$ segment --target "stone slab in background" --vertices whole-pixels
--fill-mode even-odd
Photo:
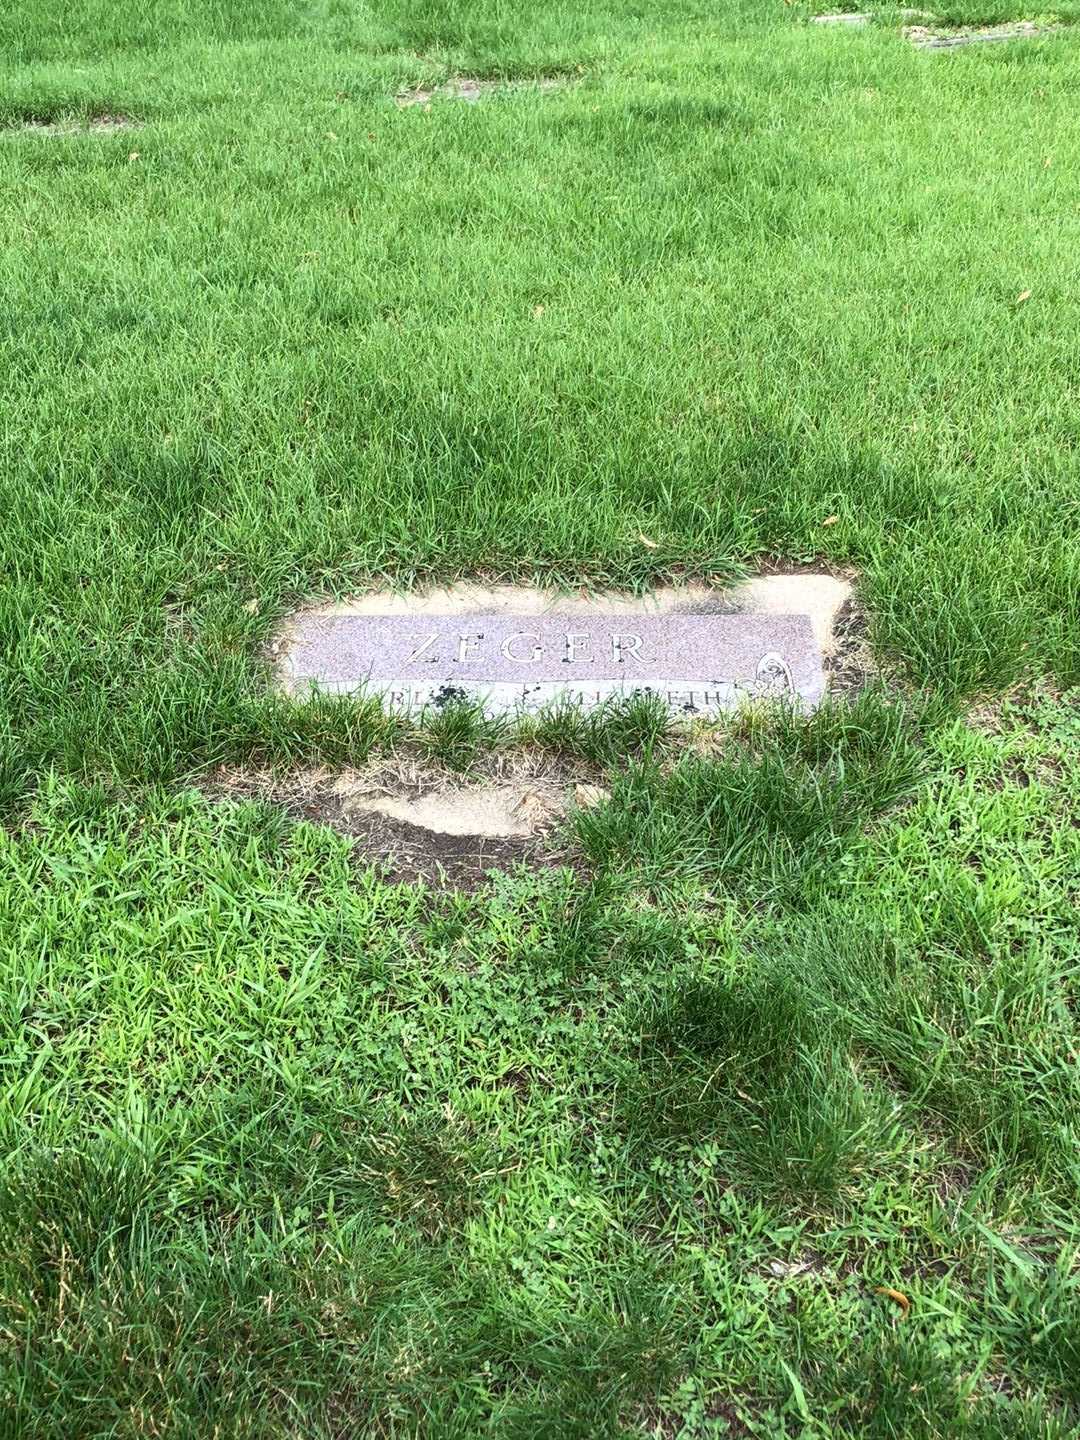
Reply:
[[[906,39],[917,48],[930,49],[958,48],[969,45],[1009,41],[1037,37],[1053,33],[1062,27],[1054,24],[1038,24],[1029,20],[976,29],[947,32],[923,26],[909,26],[902,31]]]
[[[399,108],[430,105],[433,100],[450,99],[475,104],[487,96],[531,91],[541,93],[563,88],[567,82],[564,78],[556,76],[542,76],[529,79],[513,80],[497,80],[466,77],[459,77],[442,84],[400,91],[394,98]]]

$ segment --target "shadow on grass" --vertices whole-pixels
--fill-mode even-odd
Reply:
[[[105,1434],[118,1413],[137,1414],[150,1434],[162,1426],[190,1440],[210,1432],[260,1438],[286,1434],[301,1413],[306,1434],[475,1434],[491,1419],[501,1436],[583,1437],[618,1433],[617,1418],[627,1403],[661,1388],[685,1362],[691,1320],[656,1264],[611,1265],[574,1281],[575,1296],[546,1295],[523,1274],[495,1283],[479,1276],[454,1249],[430,1243],[411,1222],[426,1190],[437,1187],[456,1228],[467,1215],[455,1179],[458,1163],[435,1125],[421,1121],[377,1145],[362,1141],[352,1161],[383,1161],[372,1206],[360,1204],[328,1124],[325,1147],[292,1130],[294,1194],[271,1116],[251,1131],[241,1103],[239,1117],[259,1165],[227,1165],[213,1206],[175,1204],[201,1163],[198,1145],[157,1147],[144,1136],[102,1135],[76,1152],[43,1151],[27,1157],[0,1190],[0,1323],[21,1357],[16,1433],[58,1437],[70,1433],[71,1407],[78,1406],[80,1434]],[[295,1206],[305,1163],[310,1174],[305,1202]],[[318,1176],[325,1193],[316,1204],[310,1177]],[[263,1197],[263,1183],[273,1176],[274,1192]]]
[[[718,1145],[721,1165],[732,1181],[766,1193],[800,1196],[831,1196],[896,1149],[895,1109],[881,1092],[861,1083],[851,1066],[847,1038],[841,1026],[808,1008],[796,988],[767,975],[749,982],[703,981],[675,986],[638,1020],[636,1069],[628,1073],[617,1105],[617,1122],[633,1142],[663,1149],[670,1141]]]

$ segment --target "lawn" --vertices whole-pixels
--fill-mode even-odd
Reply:
[[[111,1440],[339,1440],[343,1437],[962,1437],[1064,1440],[1080,1427],[1080,929],[1080,273],[1078,5],[1043,39],[922,53],[901,38],[898,11],[865,28],[810,25],[800,4],[526,0],[177,0],[133,6],[31,0],[0,15],[0,291],[3,295],[0,458],[0,1435]],[[644,706],[514,736],[467,715],[418,726],[347,701],[296,707],[270,693],[262,646],[299,599],[465,574],[572,585],[731,577],[764,562],[851,569],[885,683],[806,719],[757,714],[686,743]],[[393,882],[334,830],[205,793],[214,767],[361,764],[371,753],[419,753],[465,769],[490,747],[543,746],[590,765],[611,799],[567,822],[572,866],[498,874],[468,893]],[[395,105],[394,96],[466,76],[496,82],[477,100]],[[955,25],[1025,18],[1030,12],[962,0],[939,13]]]

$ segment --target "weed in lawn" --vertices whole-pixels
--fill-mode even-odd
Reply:
[[[787,960],[808,1005],[824,1008],[846,1026],[861,1052],[879,1061],[913,1106],[949,1125],[970,1156],[1006,1165],[1011,1176],[1029,1172],[1051,1190],[1071,1194],[1078,1180],[1071,1113],[1074,1088],[1071,1053],[1062,1036],[1064,968],[1068,968],[1068,947],[1016,948],[984,928],[988,913],[975,936],[956,937],[927,953],[868,928],[869,916],[861,910],[853,927],[841,908],[796,936]]]
[[[657,696],[642,693],[625,697],[616,697],[592,708],[569,702],[553,705],[538,716],[526,719],[521,728],[522,737],[549,748],[602,765],[620,765],[632,757],[657,755],[671,730],[671,716],[667,705]]]
[[[461,695],[448,698],[445,704],[429,706],[420,714],[416,740],[421,752],[429,760],[440,762],[453,770],[464,771],[481,752],[489,749],[506,736],[509,726],[504,718],[486,716],[482,702]]]
[[[933,1345],[922,1336],[899,1333],[865,1341],[848,1365],[834,1369],[832,1380],[836,1393],[849,1397],[834,1417],[835,1434],[866,1436],[881,1440],[901,1434],[917,1440],[932,1440],[945,1435],[974,1440],[993,1440],[1006,1433],[1028,1440],[1065,1440],[1070,1427],[1066,1417],[1047,1413],[1021,1398],[1016,1404],[996,1403],[986,1363],[957,1386],[953,1360],[947,1345]]]
[[[880,634],[897,651],[910,657],[912,672],[922,677],[933,675],[940,692],[958,694],[1007,689],[1025,671],[1039,626],[1040,596],[1029,592],[1009,553],[1009,546],[989,536],[975,553],[958,549],[945,537],[914,545],[891,563],[887,579],[879,568],[868,577],[866,596]],[[1063,556],[1052,583],[1061,584],[1065,575]]]
[[[404,729],[399,718],[385,711],[377,699],[360,700],[320,695],[299,706],[277,697],[260,697],[245,704],[235,718],[233,731],[221,746],[223,753],[245,753],[252,763],[285,766],[302,760],[330,765],[361,765],[376,748],[391,748]]]

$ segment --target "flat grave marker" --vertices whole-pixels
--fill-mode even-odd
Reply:
[[[281,683],[292,694],[379,695],[392,710],[416,710],[464,699],[479,700],[490,715],[531,711],[568,699],[590,709],[615,696],[646,692],[660,697],[672,711],[689,717],[718,715],[758,697],[785,699],[808,710],[817,704],[826,688],[822,657],[809,615],[748,613],[672,614],[557,613],[534,614],[507,613],[302,615],[297,619],[280,660]]]
[[[944,31],[923,26],[908,26],[902,32],[905,38],[918,49],[947,49],[982,44],[1043,37],[1054,33],[1062,28],[1057,24],[1023,21],[973,29]]]

